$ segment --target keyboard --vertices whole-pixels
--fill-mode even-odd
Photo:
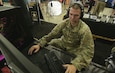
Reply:
[[[51,70],[52,73],[65,73],[65,69],[66,70],[63,66],[64,62],[60,59],[58,57],[54,51],[50,51],[49,53],[45,54],[45,58],[50,70]]]

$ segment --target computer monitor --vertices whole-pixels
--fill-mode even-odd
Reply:
[[[17,49],[22,50],[26,47],[32,42],[33,42],[33,36],[31,31],[32,27],[31,30],[29,26],[25,21],[25,19],[22,14],[24,13],[21,12],[21,8],[19,7],[9,7],[3,6],[5,7],[0,7],[0,34],[1,32],[3,36],[4,34],[5,38],[7,38]]]
[[[12,73],[43,73],[40,68],[36,66],[22,54],[17,48],[13,45],[1,34],[0,35],[0,49],[2,53],[5,57],[5,59],[7,63],[7,64],[11,70]]]

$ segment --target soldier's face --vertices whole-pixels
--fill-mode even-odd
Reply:
[[[81,10],[80,9],[76,9],[70,8],[69,15],[70,21],[72,25],[78,23],[78,22],[80,18]]]

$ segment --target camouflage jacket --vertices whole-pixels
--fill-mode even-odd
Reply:
[[[79,22],[77,26],[72,27],[70,24],[70,23],[69,19],[67,19],[61,23],[56,25],[51,32],[47,35],[46,35],[40,39],[39,38],[39,43],[41,47],[45,47],[43,46],[45,45],[57,36],[61,34],[60,38],[58,38],[62,41],[60,42],[62,45],[64,49],[65,47],[67,51],[76,55],[76,58],[70,62],[72,63],[72,64],[76,66],[77,70],[79,70],[79,72],[82,68],[86,68],[90,63],[93,57],[94,53],[94,43],[91,31],[90,30],[90,29],[87,24],[86,24],[81,20],[79,20]]]

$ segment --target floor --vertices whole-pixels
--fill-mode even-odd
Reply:
[[[63,20],[63,16],[65,15],[68,8],[68,5],[63,5],[62,3],[62,9],[61,7],[62,11],[60,15],[52,15],[49,13],[48,12],[48,6],[47,8],[48,2],[43,2],[45,3],[40,3],[40,7],[45,21],[58,24],[59,23]]]

